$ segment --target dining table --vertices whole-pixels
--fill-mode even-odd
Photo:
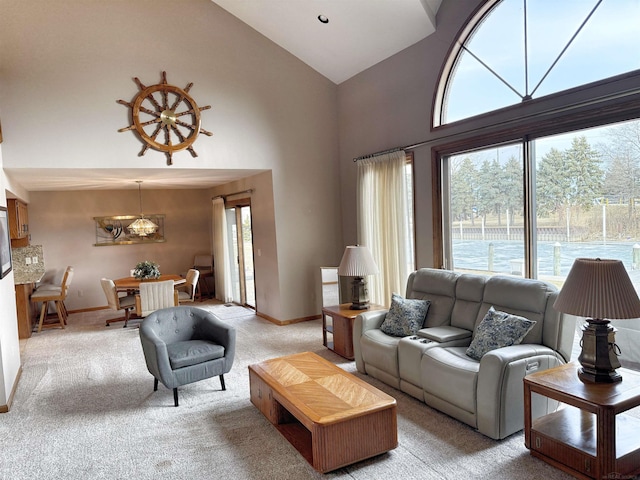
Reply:
[[[159,278],[155,279],[148,279],[144,280],[136,278],[131,276],[113,280],[115,285],[118,291],[124,291],[139,290],[140,282],[157,282],[162,281],[173,280],[175,286],[177,286],[186,283],[186,278],[181,277],[180,275],[172,274],[162,274]]]

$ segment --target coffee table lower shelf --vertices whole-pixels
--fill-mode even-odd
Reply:
[[[397,444],[396,400],[381,392],[372,392],[376,389],[314,354],[306,352],[301,354],[249,366],[251,401],[276,428],[317,471],[324,473],[375,456],[395,448]],[[305,382],[283,386],[261,367],[268,368],[278,362],[277,368],[288,364],[289,360],[306,370],[306,374],[310,374],[310,369],[314,369],[314,362],[318,362],[316,379],[309,378]],[[336,395],[344,394],[345,388],[357,392],[353,398],[365,399],[368,405],[345,408],[341,411],[336,406],[342,402],[331,390],[332,383],[340,390]],[[316,416],[316,412],[327,408],[332,414]],[[285,376],[289,379],[292,372],[290,368]],[[292,374],[300,376],[302,372],[297,371]]]

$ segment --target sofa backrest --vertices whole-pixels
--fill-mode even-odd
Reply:
[[[542,343],[542,334],[547,306],[548,297],[553,287],[543,282],[531,279],[497,276],[488,279],[484,294],[481,308],[476,319],[476,327],[480,323],[491,306],[498,310],[521,316],[537,322],[521,343]]]
[[[426,268],[422,268],[410,274],[407,283],[406,298],[429,300],[431,302],[424,325],[424,327],[433,327],[437,326],[450,325],[453,306],[455,302],[456,286],[456,282],[460,275],[454,272],[443,270]]]
[[[575,318],[557,312],[552,306],[559,292],[556,287],[543,281],[509,276],[491,276],[468,274],[460,274],[446,270],[423,268],[410,274],[407,284],[406,298],[414,298],[430,300],[431,304],[424,324],[424,328],[449,325],[474,331],[492,305],[496,309],[535,320],[536,324],[521,343],[542,344],[560,353],[565,361],[569,360],[573,344],[575,322]]]
[[[467,330],[474,331],[477,317],[482,306],[485,288],[488,281],[489,277],[481,275],[467,274],[461,274],[456,283],[455,302],[453,306],[451,318],[451,325],[455,327],[462,328]]]
[[[559,292],[555,286],[539,280],[502,276],[492,276],[487,281],[482,304],[476,319],[476,327],[492,305],[495,309],[518,315],[537,322],[521,343],[542,344],[560,353],[565,361],[569,360],[573,344],[575,321],[572,317],[566,316],[555,310],[553,306]]]

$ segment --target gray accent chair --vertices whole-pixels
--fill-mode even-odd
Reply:
[[[223,374],[229,372],[233,364],[235,352],[236,338],[235,328],[224,323],[215,315],[203,309],[189,306],[177,306],[154,311],[143,320],[140,326],[140,337],[147,368],[154,378],[154,391],[157,391],[158,381],[174,392],[174,405],[178,407],[178,387],[215,376],[219,376],[222,390],[226,390]]]

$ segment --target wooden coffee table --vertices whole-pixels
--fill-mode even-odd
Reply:
[[[397,431],[396,400],[310,351],[288,356],[272,359],[249,366],[251,401],[280,432],[306,459],[318,472],[327,472],[397,448]]]

